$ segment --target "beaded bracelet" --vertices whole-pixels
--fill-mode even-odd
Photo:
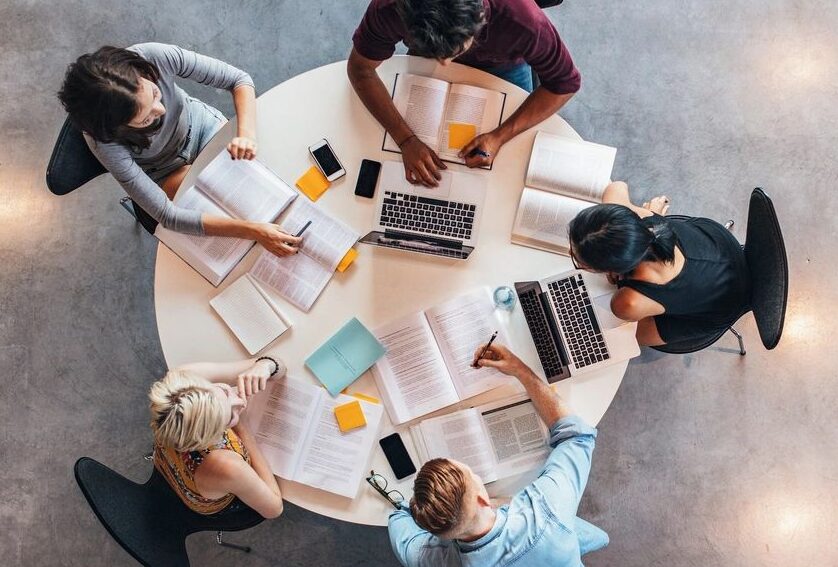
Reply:
[[[256,359],[256,363],[257,363],[263,360],[267,360],[273,363],[274,365],[274,370],[271,372],[270,377],[274,376],[278,372],[279,366],[277,361],[273,358],[269,356],[262,356]]]

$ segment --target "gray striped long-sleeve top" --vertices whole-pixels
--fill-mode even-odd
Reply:
[[[159,169],[171,164],[183,146],[190,128],[186,93],[174,83],[175,77],[190,79],[202,84],[231,91],[241,85],[255,86],[249,74],[227,63],[172,45],[157,43],[142,43],[129,48],[157,66],[161,75],[157,84],[161,92],[161,101],[166,110],[159,130],[152,135],[149,147],[138,151],[119,143],[99,143],[85,133],[85,138],[92,152],[121,185],[130,197],[164,227],[177,231],[195,234],[204,234],[200,212],[179,207],[172,203],[163,190],[146,172],[152,169]]]

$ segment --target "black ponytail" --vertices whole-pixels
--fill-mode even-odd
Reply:
[[[623,275],[630,274],[642,261],[659,261],[670,263],[674,261],[677,238],[668,221],[663,217],[656,215],[642,219],[627,206],[612,204],[601,204],[582,210],[571,222],[568,229],[569,238],[576,257],[588,267],[596,271],[616,273]]]

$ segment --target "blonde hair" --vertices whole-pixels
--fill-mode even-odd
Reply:
[[[437,536],[456,529],[463,520],[462,515],[463,499],[467,491],[466,473],[452,461],[442,458],[435,458],[425,463],[417,474],[414,484],[414,495],[410,502],[411,515],[418,526]]]
[[[181,370],[171,370],[163,378],[152,385],[149,394],[151,418],[151,426],[156,441],[160,446],[169,447],[182,452],[205,449],[221,438],[228,424],[228,417],[210,382],[190,372]]]

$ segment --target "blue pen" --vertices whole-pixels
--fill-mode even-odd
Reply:
[[[492,155],[489,153],[484,151],[479,148],[474,148],[469,154],[470,158],[476,155],[479,156],[486,158],[490,157]]]

